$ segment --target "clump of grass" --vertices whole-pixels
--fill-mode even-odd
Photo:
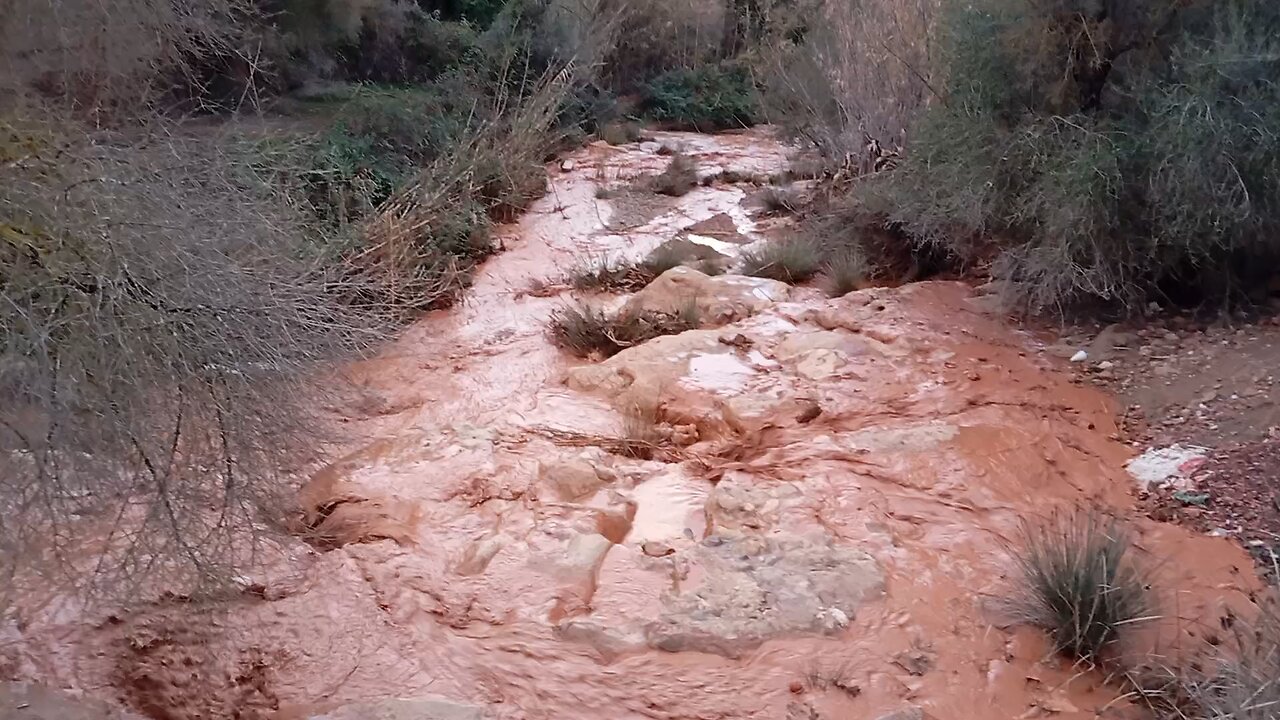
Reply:
[[[715,178],[720,181],[727,184],[741,184],[754,182],[756,178],[755,174],[745,170],[729,168],[720,172]]]
[[[653,250],[641,264],[641,267],[655,278],[669,270],[679,266],[684,262],[684,258],[678,249],[670,245],[665,244]]]
[[[653,178],[652,187],[655,193],[676,197],[685,195],[697,186],[698,182],[696,161],[689,156],[682,154],[675,154],[671,159],[668,165],[661,174]]]
[[[1151,607],[1145,577],[1131,555],[1131,545],[1128,533],[1118,520],[1093,510],[1078,509],[1056,513],[1044,522],[1022,524],[1019,548],[1013,553],[1021,583],[1010,605],[1019,617],[1048,631],[1056,651],[1088,663],[1098,662],[1116,644],[1125,628],[1148,618]]]
[[[679,146],[674,144],[663,142],[656,151],[659,156],[674,156],[682,154]]]
[[[809,666],[804,675],[803,685],[811,692],[824,692],[831,689],[836,689],[845,693],[852,698],[858,697],[862,692],[861,688],[857,685],[852,665],[847,663],[832,667],[826,666],[815,660]]]
[[[665,444],[664,439],[658,429],[659,421],[656,409],[648,409],[637,406],[624,413],[621,430],[611,451],[619,455],[636,459],[646,460],[653,459],[655,452]]]
[[[624,310],[613,314],[582,304],[566,306],[554,312],[549,323],[552,338],[556,345],[580,357],[610,357],[625,349],[663,335],[676,334],[699,327],[700,317],[696,304],[690,302],[675,313]]]
[[[783,174],[785,181],[817,179],[823,176],[823,163],[820,158],[804,156],[792,159],[788,167]]]
[[[576,290],[592,290],[618,292],[631,292],[642,288],[652,280],[652,275],[638,263],[603,258],[581,265],[569,273],[568,284]]]
[[[682,264],[683,259],[677,249],[664,245],[651,252],[644,260],[637,262],[602,258],[582,265],[569,273],[568,284],[576,290],[591,290],[615,292],[632,292],[642,289],[663,273]]]
[[[840,297],[858,289],[868,276],[868,267],[865,257],[854,248],[847,248],[837,252],[825,261],[823,271],[823,288],[829,297]]]
[[[723,262],[712,258],[705,258],[697,263],[694,269],[708,276],[717,276],[725,273],[725,269]]]
[[[605,125],[600,131],[600,138],[613,147],[641,141],[643,134],[640,124],[632,122],[615,122]]]
[[[788,187],[774,186],[765,189],[761,192],[759,198],[764,214],[771,216],[778,216],[794,214],[798,211],[803,202],[801,195],[796,189]]]
[[[805,240],[793,239],[782,241],[771,241],[759,249],[746,253],[742,257],[742,273],[749,276],[773,279],[793,284],[804,282],[815,276],[822,268],[822,251],[816,244]]]

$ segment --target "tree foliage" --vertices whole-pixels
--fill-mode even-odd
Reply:
[[[1272,4],[1253,0],[1228,2],[1113,2],[1098,0],[987,0],[953,7],[946,17],[945,56],[948,62],[945,101],[932,105],[918,126],[901,169],[868,182],[861,202],[920,244],[942,246],[961,259],[989,261],[1013,299],[1032,309],[1096,300],[1133,307],[1152,297],[1189,301],[1246,299],[1269,280],[1267,268],[1280,256],[1280,141],[1276,130],[1280,115],[1280,14]]]

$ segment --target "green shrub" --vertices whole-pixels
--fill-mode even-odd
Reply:
[[[1280,8],[1261,0],[1239,0],[1225,4],[1134,2],[1114,17],[1101,20],[1084,0],[1056,0],[1046,8],[1008,0],[986,0],[948,14],[949,103],[934,105],[918,127],[901,167],[865,182],[858,195],[864,209],[906,233],[918,246],[939,246],[963,259],[990,260],[1010,299],[1031,310],[1097,300],[1132,308],[1153,297],[1198,301],[1246,300],[1250,292],[1264,292],[1270,268],[1280,257],[1280,89]]]
[[[379,22],[366,20],[360,33],[357,50],[338,53],[348,62],[347,74],[354,79],[380,83],[426,83],[457,69],[469,67],[480,61],[479,37],[473,26],[464,22],[448,22],[412,6],[402,8],[399,15]]]
[[[742,257],[742,273],[754,277],[768,278],[794,284],[803,282],[812,278],[822,269],[823,251],[817,244],[808,240],[799,238],[781,241],[769,241],[759,249],[745,253]]]
[[[610,145],[617,146],[639,141],[643,135],[641,126],[633,122],[613,122],[604,126],[600,132],[600,138]]]
[[[404,156],[411,164],[420,165],[433,159],[456,142],[467,130],[481,119],[475,113],[485,113],[485,99],[475,79],[457,73],[431,85],[419,88],[395,88],[364,86],[337,113],[336,128],[351,136],[371,138],[383,152]]]
[[[1024,523],[1014,556],[1020,575],[1011,605],[1021,618],[1048,631],[1057,651],[1088,662],[1101,661],[1119,639],[1123,630],[1146,618],[1150,610],[1145,577],[1133,560],[1128,534],[1118,521],[1094,511],[1079,509],[1055,514],[1043,523]]]
[[[557,120],[557,127],[564,129],[573,129],[585,135],[598,132],[603,136],[603,131],[617,124],[621,113],[617,99],[609,90],[603,89],[592,83],[580,83],[575,86],[560,108]]]
[[[451,75],[423,88],[390,88],[378,86],[357,86],[335,103],[328,100],[310,111],[328,120],[329,128],[315,135],[278,136],[258,143],[260,159],[255,167],[272,185],[288,187],[317,220],[340,227],[362,219],[412,177],[417,170],[446,152],[484,115],[485,104],[478,87],[460,76]]]
[[[729,63],[703,65],[690,69],[683,68],[663,73],[645,87],[643,106],[649,117],[673,127],[702,131],[711,131],[750,126],[756,122],[758,115],[758,99],[756,89],[748,71],[740,65]]]
[[[840,297],[860,288],[870,275],[867,261],[858,248],[850,247],[835,253],[824,262],[822,274],[823,278],[823,287],[829,297]]]

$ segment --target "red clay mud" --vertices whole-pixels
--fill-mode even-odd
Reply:
[[[1013,625],[995,609],[1014,582],[1008,546],[1022,520],[1081,503],[1135,515],[1134,486],[1122,467],[1133,451],[1121,441],[1113,402],[1037,354],[1034,340],[982,311],[960,283],[924,283],[827,299],[811,288],[782,291],[746,278],[726,286],[666,279],[641,294],[702,287],[701,305],[734,307],[722,324],[654,340],[597,364],[574,361],[548,342],[544,320],[570,296],[515,296],[533,280],[555,276],[591,252],[641,256],[694,224],[726,213],[743,239],[757,240],[760,230],[741,207],[742,188],[721,183],[695,189],[643,226],[620,235],[607,229],[611,206],[594,196],[601,163],[635,174],[660,171],[666,159],[644,146],[591,146],[576,154],[571,172],[553,172],[552,192],[505,234],[506,251],[486,264],[464,306],[425,318],[381,357],[355,369],[380,415],[349,418],[371,441],[313,479],[302,494],[315,530],[347,511],[331,542],[288,548],[289,559],[251,579],[259,595],[239,602],[199,642],[239,669],[186,679],[218,698],[241,690],[282,718],[383,716],[633,720],[928,717],[944,720],[1049,716],[1070,719],[1136,716],[1119,688],[1052,656],[1040,631]],[[1154,568],[1161,614],[1128,651],[1184,647],[1257,588],[1248,557],[1227,541],[1140,518],[1135,520],[1140,556]],[[120,649],[117,625],[44,615],[27,624],[25,649],[45,679],[108,693],[139,710],[137,648]],[[707,166],[770,173],[784,168],[785,151],[763,131],[714,137],[662,134]],[[638,423],[659,451],[646,461],[618,451]],[[180,621],[190,610],[169,604],[127,623]],[[185,720],[218,716],[203,709],[172,715]],[[149,697],[172,697],[173,688],[155,688]]]

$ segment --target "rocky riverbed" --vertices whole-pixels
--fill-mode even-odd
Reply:
[[[961,283],[927,282],[827,298],[814,289],[678,266],[632,296],[586,296],[601,305],[662,309],[695,301],[704,327],[640,344],[603,361],[576,361],[551,345],[545,323],[573,294],[549,282],[583,259],[611,255],[638,257],[673,238],[727,263],[786,221],[758,218],[748,205],[749,185],[713,182],[659,205],[599,191],[662,170],[664,145],[680,145],[708,176],[727,169],[742,180],[784,170],[787,149],[762,130],[716,137],[662,133],[657,140],[618,148],[593,144],[551,171],[552,192],[504,235],[505,251],[485,265],[464,305],[426,317],[381,356],[354,369],[363,397],[339,418],[364,440],[301,487],[308,542],[288,543],[231,598],[197,603],[167,597],[125,614],[77,612],[53,604],[29,611],[5,652],[10,675],[93,695],[142,716],[175,720],[217,718],[623,720],[874,718],[1142,717],[1121,686],[1051,655],[1043,634],[1006,618],[1000,604],[1017,582],[1008,555],[1020,522],[1083,503],[1134,517],[1138,554],[1152,568],[1162,616],[1139,633],[1131,652],[1174,652],[1247,607],[1258,586],[1248,556],[1229,540],[1143,517],[1125,463],[1134,455],[1110,395],[1078,381],[1051,346],[994,315]]]

